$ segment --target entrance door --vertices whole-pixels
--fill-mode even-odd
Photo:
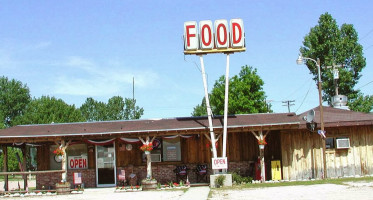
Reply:
[[[116,175],[115,177],[116,172],[115,161],[115,151],[114,142],[113,144],[105,145],[102,146],[96,145],[96,177],[97,187],[104,187],[115,186],[116,180]]]

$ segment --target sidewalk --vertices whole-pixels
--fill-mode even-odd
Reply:
[[[180,198],[180,200],[207,200],[210,190],[209,186],[200,186],[198,187],[190,187]]]

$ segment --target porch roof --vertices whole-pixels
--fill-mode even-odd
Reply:
[[[72,123],[62,123],[31,125],[20,125],[6,129],[0,130],[0,143],[26,142],[55,141],[63,138],[74,139],[125,137],[135,137],[149,135],[165,135],[209,133],[207,116],[203,117],[188,117],[180,118],[158,119],[137,120],[115,121],[90,122]],[[266,113],[262,114],[232,115],[228,117],[228,126],[229,132],[247,131],[254,130],[274,130],[293,129],[299,127],[299,120],[295,113]],[[223,131],[223,116],[215,116],[213,122],[214,132],[218,133]]]

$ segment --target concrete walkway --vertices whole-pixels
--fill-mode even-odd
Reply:
[[[190,187],[180,198],[180,200],[206,200],[208,199],[208,195],[210,191],[210,190],[209,186],[201,186],[197,187]]]

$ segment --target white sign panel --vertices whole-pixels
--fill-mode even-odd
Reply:
[[[184,54],[203,54],[210,53],[233,52],[240,52],[245,51],[245,35],[243,23],[243,19],[231,19],[229,23],[224,18],[219,20],[215,20],[214,24],[209,20],[199,21],[199,27],[196,21],[189,21],[184,23]]]
[[[229,40],[228,25],[227,20],[223,19],[221,20],[216,20],[215,23],[215,30],[216,36],[215,38],[216,48],[220,49],[223,48],[228,48],[229,46]]]
[[[198,44],[198,37],[197,26],[197,22],[194,21],[184,22],[184,49],[189,50],[197,50],[199,45]]]
[[[227,169],[228,167],[227,157],[220,157],[216,158],[212,158],[212,169]]]
[[[88,167],[88,161],[87,156],[69,156],[68,159],[68,169],[87,169]]]
[[[199,26],[200,38],[199,37],[200,45],[201,49],[212,49],[214,48],[214,44],[213,29],[212,21],[208,20],[207,20],[199,22]]]
[[[240,48],[244,47],[245,43],[244,38],[244,32],[243,20],[241,19],[231,19],[230,22],[230,28],[231,32],[230,37],[230,46],[233,48]]]

